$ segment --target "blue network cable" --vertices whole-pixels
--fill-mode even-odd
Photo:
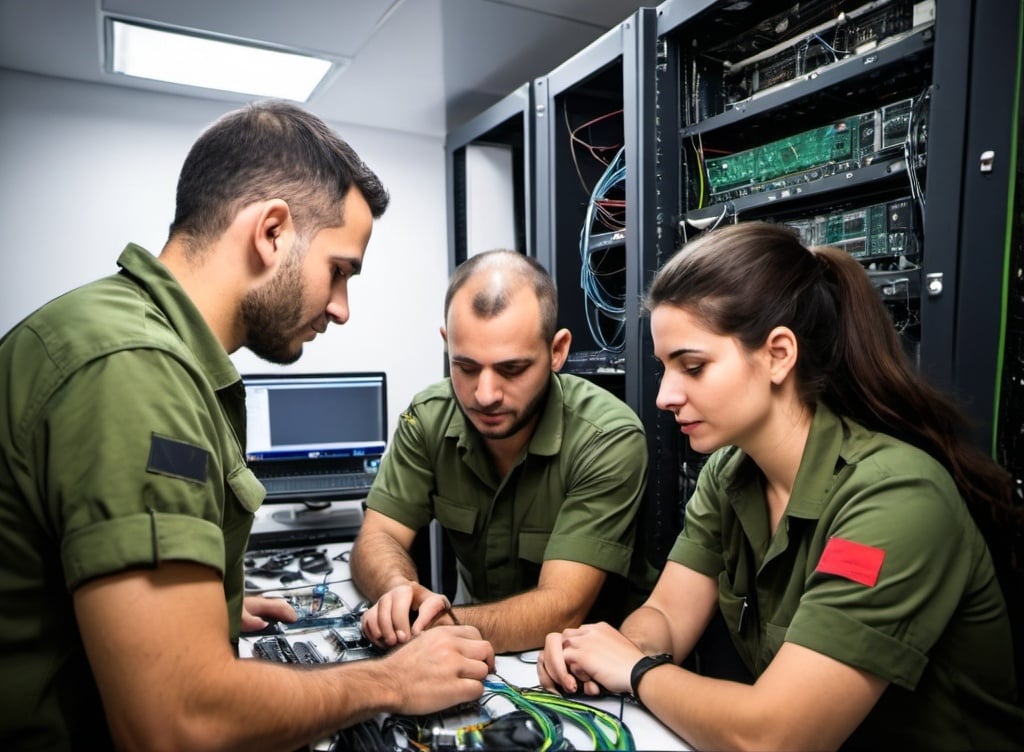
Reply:
[[[624,295],[609,291],[602,281],[602,275],[609,274],[599,270],[595,257],[604,252],[591,250],[592,229],[599,213],[607,212],[601,205],[611,190],[625,181],[626,174],[625,157],[625,147],[621,147],[610,162],[591,193],[580,235],[581,271],[580,284],[584,293],[588,327],[596,343],[605,351],[620,352],[624,349],[625,303]],[[610,337],[605,334],[600,323],[603,316],[617,322]]]

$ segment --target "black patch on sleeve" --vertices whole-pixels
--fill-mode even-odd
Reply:
[[[207,469],[209,452],[203,448],[187,443],[153,434],[151,440],[147,471],[179,478],[199,483],[205,483],[208,475]]]

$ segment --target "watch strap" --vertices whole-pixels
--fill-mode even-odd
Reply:
[[[673,655],[669,653],[664,653],[652,656],[644,656],[633,666],[630,676],[630,684],[633,697],[638,703],[642,704],[638,692],[639,684],[643,676],[651,669],[664,664],[675,663]]]

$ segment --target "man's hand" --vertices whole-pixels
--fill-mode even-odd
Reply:
[[[376,645],[384,647],[392,647],[406,643],[429,628],[441,625],[452,625],[456,623],[448,598],[442,594],[435,593],[419,583],[407,582],[392,588],[382,595],[375,605],[365,612],[361,621],[363,634]],[[415,612],[416,619],[410,623],[410,616]]]
[[[244,596],[241,622],[241,633],[258,631],[267,626],[269,620],[288,622],[296,621],[297,615],[292,606],[285,600],[281,598],[270,598],[262,596]]]
[[[483,693],[483,681],[494,669],[494,652],[490,643],[482,639],[478,630],[471,625],[446,626],[428,630],[382,659],[392,670],[403,695],[394,711],[412,715],[422,715],[461,703],[478,699]]]

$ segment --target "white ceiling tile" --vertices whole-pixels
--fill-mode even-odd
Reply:
[[[617,0],[0,0],[0,67],[49,76],[160,91],[174,91],[167,86],[103,72],[102,17],[104,13],[336,55],[354,58],[309,104],[310,109],[328,120],[441,135],[528,81],[546,73],[629,16],[639,4]],[[176,91],[180,94],[238,102],[238,97],[205,90]]]

